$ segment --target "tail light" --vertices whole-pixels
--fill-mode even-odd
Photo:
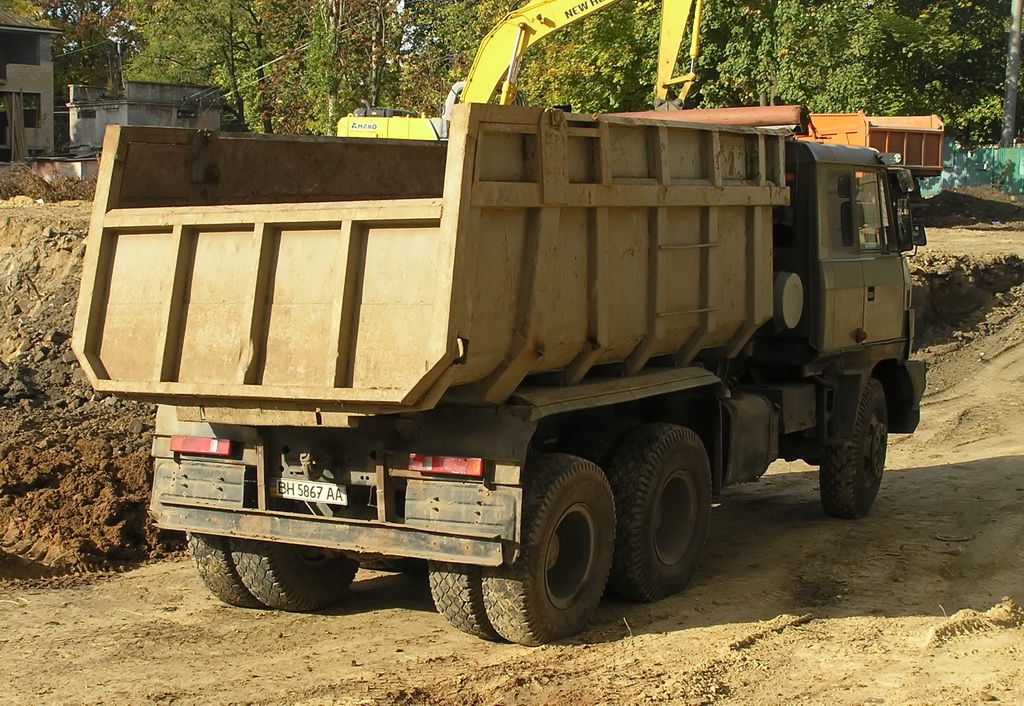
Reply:
[[[410,454],[408,470],[427,473],[444,474],[479,478],[483,476],[483,459],[477,458],[438,456],[429,456],[417,454]]]
[[[183,436],[172,436],[170,446],[171,452],[199,455],[205,455],[223,457],[230,456],[232,452],[232,440],[223,439]]]

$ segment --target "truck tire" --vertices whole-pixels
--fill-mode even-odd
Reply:
[[[232,558],[244,585],[256,598],[269,608],[297,612],[313,611],[335,604],[346,594],[358,568],[358,562],[341,555],[310,547],[303,547],[281,543],[232,538],[230,542]]]
[[[430,561],[429,566],[429,583],[434,604],[440,614],[454,627],[473,636],[492,641],[502,641],[501,637],[493,627],[487,616],[484,601],[481,568],[477,566],[435,561]]]
[[[232,606],[251,608],[261,608],[265,607],[245,586],[241,580],[231,555],[228,538],[219,536],[187,533],[188,552],[201,579],[210,592],[221,601]]]
[[[615,497],[617,518],[616,541],[609,590],[627,600],[650,602],[683,590],[689,582],[701,556],[708,531],[711,503],[711,477],[709,460],[702,442],[692,430],[675,425],[658,423],[642,425],[625,438],[608,469],[608,478]]]
[[[826,513],[834,517],[850,519],[862,518],[868,514],[878,493],[885,464],[887,443],[887,413],[884,389],[879,381],[871,379],[864,389],[858,407],[854,430],[848,443],[827,446],[819,470],[819,483],[821,502]]]
[[[565,450],[570,455],[578,456],[594,463],[604,470],[612,459],[619,445],[626,436],[641,425],[636,421],[620,418],[612,418],[592,426],[587,426],[575,432],[570,438]]]
[[[577,634],[585,627],[597,609],[607,581],[614,541],[615,508],[611,490],[601,469],[586,460],[565,454],[532,455],[525,468],[521,552],[514,564],[482,568],[484,602],[488,618],[499,635],[509,641],[528,646],[536,646]]]

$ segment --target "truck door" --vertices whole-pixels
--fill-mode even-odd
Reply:
[[[845,165],[822,165],[819,184],[821,190],[818,214],[818,223],[820,263],[820,304],[812,343],[818,350],[827,351],[852,347],[858,345],[858,335],[863,323],[865,312],[864,273],[856,233],[854,214],[856,198],[853,168]]]
[[[864,313],[861,328],[864,343],[873,343],[903,338],[909,276],[905,260],[899,253],[888,205],[886,173],[881,170],[862,170],[854,173],[856,186],[855,215],[864,281]]]

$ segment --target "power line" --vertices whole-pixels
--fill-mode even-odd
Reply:
[[[53,57],[53,60],[68,56],[100,46],[107,43],[116,44],[116,41],[108,38],[94,44],[78,48]]]

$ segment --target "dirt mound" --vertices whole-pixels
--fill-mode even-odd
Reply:
[[[96,177],[82,179],[71,177],[56,176],[48,181],[42,178],[26,167],[15,167],[0,175],[0,199],[27,198],[51,203],[76,199],[92,199],[95,191]]]
[[[149,458],[144,448],[125,455],[117,454],[108,440],[81,438],[71,446],[43,449],[13,443],[0,450],[3,462],[0,472],[0,513],[7,521],[0,528],[0,576],[34,578],[89,569],[105,569],[123,563],[144,561],[160,543],[157,533],[148,523],[144,509],[147,498]]]
[[[979,187],[961,187],[943,191],[931,199],[923,201],[922,208],[917,218],[921,224],[932,227],[951,227],[1024,221],[1024,205],[1014,196],[1008,195],[993,186],[981,186]]]
[[[90,207],[88,201],[43,205],[20,196],[0,205],[0,289],[3,293],[0,315],[0,578],[44,576],[87,569],[112,568],[126,562],[136,562],[167,550],[174,541],[156,532],[148,522],[146,508],[149,465],[147,456],[153,409],[93,392],[69,347]]]
[[[1023,292],[1018,289],[1024,281],[1024,259],[1015,254],[974,255],[923,250],[908,261],[913,281],[913,306],[916,313],[916,341],[919,348],[951,343],[977,333],[984,334],[987,327],[994,326],[1009,316],[1010,310],[1021,306]]]
[[[1005,629],[1018,629],[1024,626],[1024,610],[1017,606],[1010,597],[1004,597],[1000,604],[984,612],[980,612],[972,609],[964,609],[957,612],[941,624],[928,630],[926,637],[926,647],[933,648],[941,646],[960,637]]]

